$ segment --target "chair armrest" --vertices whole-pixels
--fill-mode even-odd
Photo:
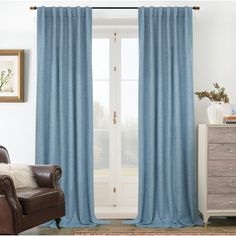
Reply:
[[[55,165],[32,165],[31,168],[35,179],[39,187],[43,187],[58,188],[59,186],[58,181],[60,178],[62,174],[62,171],[60,167]]]
[[[10,197],[15,197],[15,198],[17,197],[16,194],[14,183],[12,179],[9,175],[1,175],[0,173],[0,194],[3,195]]]
[[[21,231],[22,227],[22,215],[23,215],[21,206],[17,197],[15,188],[14,183],[11,177],[7,175],[1,175],[0,173],[0,195],[4,195],[12,210],[14,219],[14,228],[15,234],[16,234]]]

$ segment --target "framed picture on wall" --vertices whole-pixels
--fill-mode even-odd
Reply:
[[[0,102],[23,102],[24,100],[24,50],[0,50]]]

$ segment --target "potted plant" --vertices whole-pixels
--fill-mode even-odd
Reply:
[[[223,122],[223,108],[222,104],[224,104],[229,103],[229,99],[228,95],[225,91],[225,89],[224,87],[220,87],[218,83],[214,83],[213,86],[214,86],[214,90],[210,91],[211,92],[205,91],[195,92],[195,96],[196,94],[201,101],[204,98],[206,98],[210,100],[211,102],[210,107],[209,105],[207,109],[208,119],[210,124],[222,124]]]

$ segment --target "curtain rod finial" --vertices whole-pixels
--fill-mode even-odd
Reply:
[[[35,6],[30,6],[30,10],[36,10],[38,8]]]

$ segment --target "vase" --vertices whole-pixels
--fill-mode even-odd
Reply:
[[[213,102],[208,106],[207,110],[208,120],[210,124],[223,124],[223,105],[219,103],[213,103]]]

